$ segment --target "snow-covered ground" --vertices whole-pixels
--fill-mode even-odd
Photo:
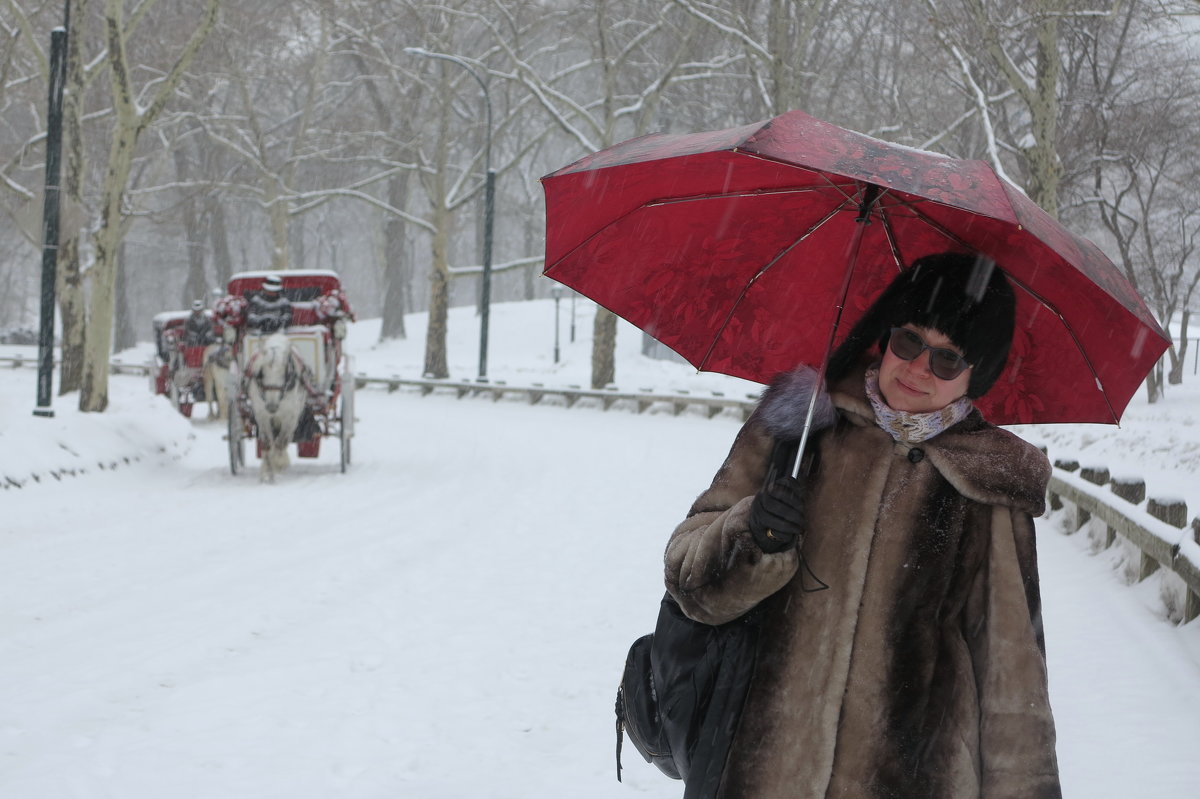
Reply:
[[[0,798],[228,799],[668,797],[682,792],[625,746],[625,784],[615,783],[612,697],[628,643],[651,628],[661,590],[661,553],[666,535],[718,466],[738,427],[735,419],[625,413],[368,389],[359,391],[353,465],[340,475],[336,440],[325,440],[319,460],[297,460],[273,487],[258,484],[255,472],[229,474],[222,424],[177,416],[139,377],[112,377],[109,412],[78,415],[72,397],[56,398],[54,419],[34,419],[34,370],[0,370],[0,482],[13,481],[0,494]],[[1046,628],[1065,794],[1069,797],[1200,796],[1200,622],[1179,626],[1164,621],[1155,578],[1133,588],[1120,583],[1111,554],[1089,555],[1083,536],[1062,536],[1063,513],[1038,522]],[[1135,397],[1121,428],[1091,426],[1032,427],[1019,431],[1059,456],[1146,476],[1151,489],[1188,499],[1192,517],[1200,510],[1200,378],[1189,376],[1154,407]],[[591,305],[578,302],[576,341],[569,341],[569,299],[560,304],[562,361],[553,364],[554,308],[550,301],[493,306],[488,376],[515,384],[588,385]],[[639,356],[636,332],[622,325],[616,376],[620,388],[757,393],[755,385]],[[377,321],[354,325],[348,344],[360,373],[418,377],[423,359],[423,317],[413,315],[409,341],[376,346]],[[473,378],[477,364],[478,321],[469,308],[451,314],[450,356],[454,377]],[[150,352],[145,345],[120,357],[138,363]]]

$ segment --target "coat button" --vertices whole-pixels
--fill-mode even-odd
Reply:
[[[923,449],[915,448],[910,449],[907,455],[909,461],[914,464],[921,462],[925,455]]]

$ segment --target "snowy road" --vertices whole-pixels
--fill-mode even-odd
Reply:
[[[338,474],[336,441],[326,441],[320,461],[298,460],[274,487],[258,485],[255,470],[232,478],[219,426],[198,419],[183,456],[0,493],[0,795],[9,799],[161,799],[372,799],[376,797],[539,799],[680,795],[680,785],[658,775],[627,745],[625,785],[614,782],[612,699],[625,650],[633,637],[650,630],[660,593],[660,555],[667,534],[720,462],[738,425],[733,420],[665,417],[361,391],[352,472]],[[1041,524],[1042,578],[1064,788],[1068,798],[1200,796],[1200,668],[1190,633],[1155,619],[1136,590],[1119,585],[1102,558],[1088,557],[1049,520]]]

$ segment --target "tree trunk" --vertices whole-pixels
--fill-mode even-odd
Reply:
[[[615,352],[617,325],[617,316],[603,307],[597,306],[594,322],[593,335],[592,366],[591,388],[601,389],[615,382]]]
[[[1147,400],[1148,404],[1154,404],[1162,397],[1163,383],[1163,368],[1161,359],[1150,371],[1146,378],[1145,383],[1147,394]]]
[[[1034,93],[1030,106],[1032,133],[1035,144],[1026,151],[1030,169],[1029,193],[1031,199],[1053,217],[1058,217],[1058,193],[1062,175],[1062,164],[1057,152],[1059,108],[1057,93],[1062,66],[1058,46],[1059,17],[1051,12],[1042,22],[1037,31],[1037,62]]]
[[[232,259],[223,205],[217,197],[209,196],[206,201],[207,206],[208,230],[213,261],[215,275],[219,288],[224,288],[228,283],[233,272]]]
[[[58,257],[57,285],[56,289],[61,325],[61,361],[59,383],[59,394],[63,395],[80,389],[82,382],[86,326],[86,310],[79,259],[79,229],[70,230],[68,237],[61,240]]]
[[[115,289],[115,323],[113,352],[118,352],[135,346],[137,342],[137,336],[130,304],[126,257],[127,247],[123,238],[119,248],[116,267],[117,271]]]
[[[1172,366],[1168,375],[1168,384],[1173,385],[1180,385],[1183,380],[1183,373],[1189,345],[1188,332],[1190,317],[1190,310],[1182,310],[1177,357],[1173,359]]]
[[[308,268],[305,240],[304,217],[299,216],[293,221],[290,214],[286,212],[288,205],[284,204],[284,224],[286,228],[289,244],[286,268],[303,269]]]
[[[383,269],[384,300],[380,336],[380,340],[397,339],[406,339],[405,315],[408,305],[407,289],[408,275],[405,240],[405,224],[400,218],[389,214],[384,224]],[[389,179],[389,205],[395,208],[403,208],[406,200],[408,177],[409,173],[405,172]]]
[[[536,296],[536,279],[541,273],[541,269],[535,264],[521,269],[522,277],[523,300],[528,301],[533,300]],[[536,228],[534,224],[527,223],[523,225],[524,233],[524,247],[522,252],[529,253],[533,252],[537,246],[535,239],[535,232]]]
[[[428,378],[445,378],[449,376],[446,344],[448,324],[449,290],[448,249],[451,219],[449,212],[439,198],[433,213],[435,228],[433,236],[432,253],[433,260],[430,277],[430,297],[426,338],[424,376]]]
[[[279,185],[272,183],[268,211],[271,224],[272,248],[270,268],[275,271],[282,271],[288,269],[289,255],[288,251],[289,241],[287,203],[280,195]]]
[[[114,128],[108,168],[104,185],[104,202],[101,226],[95,235],[95,263],[90,272],[90,300],[79,407],[82,412],[102,412],[107,408],[109,358],[112,342],[117,264],[123,231],[122,200],[131,171],[136,135],[136,127],[117,124]]]
[[[204,233],[199,204],[194,196],[188,195],[183,202],[181,210],[187,254],[188,270],[181,298],[181,308],[189,308],[192,301],[198,299],[207,300],[207,282],[205,278],[205,249],[203,245]],[[190,175],[189,156],[184,146],[180,145],[175,148],[173,153],[177,177],[181,183],[186,183]]]
[[[62,181],[66,210],[59,244],[56,289],[61,325],[61,361],[59,383],[60,395],[80,390],[82,382],[86,324],[86,311],[80,260],[80,237],[86,211],[82,190],[84,163],[81,103],[85,88],[81,56],[81,36],[68,36],[67,66],[63,104],[63,126],[65,154],[65,167]],[[69,0],[71,19],[80,20],[86,11],[86,0]]]

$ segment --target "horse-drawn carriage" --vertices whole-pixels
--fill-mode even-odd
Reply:
[[[213,343],[196,343],[189,341],[185,328],[192,311],[167,311],[155,315],[152,320],[154,334],[155,354],[150,373],[152,390],[157,394],[167,396],[174,407],[183,415],[190,418],[195,402],[215,400],[210,373],[206,373],[207,359],[213,356]],[[211,323],[212,311],[202,311]]]
[[[214,310],[225,342],[233,347],[235,358],[233,392],[227,406],[230,469],[235,475],[245,464],[243,442],[254,438],[264,480],[272,480],[275,472],[287,465],[287,444],[295,442],[299,458],[317,458],[322,437],[335,437],[339,440],[341,469],[344,473],[350,461],[354,419],[354,382],[350,357],[341,350],[347,323],[355,319],[335,273],[323,270],[295,270],[275,273],[247,272],[235,274],[228,283],[228,294],[216,303]],[[282,294],[290,305],[290,325],[274,331],[253,328],[248,321],[250,301],[272,274],[282,282]]]

